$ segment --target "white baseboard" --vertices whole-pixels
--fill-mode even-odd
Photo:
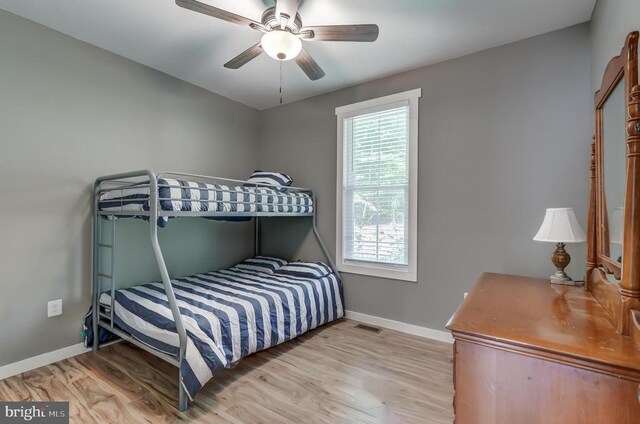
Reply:
[[[431,339],[442,342],[453,343],[453,337],[449,332],[432,329],[383,318],[360,313],[346,310],[346,318],[361,322],[367,324],[373,325],[384,328],[398,331],[417,336]]]
[[[78,355],[85,353],[91,350],[85,347],[83,343],[80,343],[33,357],[0,367],[0,380],[16,375]],[[453,338],[449,332],[442,331],[378,317],[346,310],[346,318],[372,325],[401,332],[448,343],[453,343]]]
[[[84,343],[79,343],[70,346],[36,356],[0,367],[0,380],[56,362],[84,353],[90,351],[84,345]]]

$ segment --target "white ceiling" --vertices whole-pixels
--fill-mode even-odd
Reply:
[[[299,11],[305,25],[376,23],[380,28],[380,38],[374,43],[309,42],[304,45],[326,73],[324,79],[311,82],[293,62],[284,62],[284,102],[291,102],[365,81],[442,61],[584,22],[589,20],[596,0],[304,0]],[[0,0],[1,8],[112,52],[258,109],[265,109],[279,104],[279,63],[263,54],[239,70],[224,69],[222,65],[240,52],[259,41],[262,33],[180,8],[171,0]],[[201,0],[259,21],[262,12],[274,0]]]

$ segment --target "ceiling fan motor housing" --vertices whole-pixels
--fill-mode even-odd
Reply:
[[[261,23],[266,27],[270,29],[279,28],[281,23],[276,19],[276,11],[275,7],[270,7],[264,11],[262,16]],[[293,34],[297,34],[302,27],[302,21],[300,15],[296,13],[295,19],[288,19],[286,29],[290,30]]]

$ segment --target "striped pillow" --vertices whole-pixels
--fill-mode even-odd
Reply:
[[[247,259],[234,267],[237,269],[252,271],[265,273],[272,274],[280,269],[284,265],[288,263],[285,260],[276,258],[260,256],[255,256],[257,257]]]
[[[261,184],[265,184],[274,186],[279,187],[283,187],[290,186],[293,181],[291,177],[285,174],[281,173],[272,172],[256,170],[248,180],[247,179],[248,183]]]
[[[332,273],[334,271],[328,266],[321,262],[303,262],[299,261],[289,263],[281,267],[280,269],[276,271],[276,274],[280,274],[293,276],[307,278],[321,278]]]

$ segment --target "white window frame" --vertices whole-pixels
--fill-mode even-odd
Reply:
[[[421,95],[421,89],[417,89],[339,107],[335,111],[337,118],[337,164],[336,257],[338,270],[342,272],[406,281],[417,282],[417,216],[418,186],[418,139],[419,99]],[[409,164],[408,247],[408,266],[404,267],[394,265],[358,262],[345,260],[343,256],[343,203],[344,127],[344,120],[349,117],[384,109],[400,102],[409,102]]]

